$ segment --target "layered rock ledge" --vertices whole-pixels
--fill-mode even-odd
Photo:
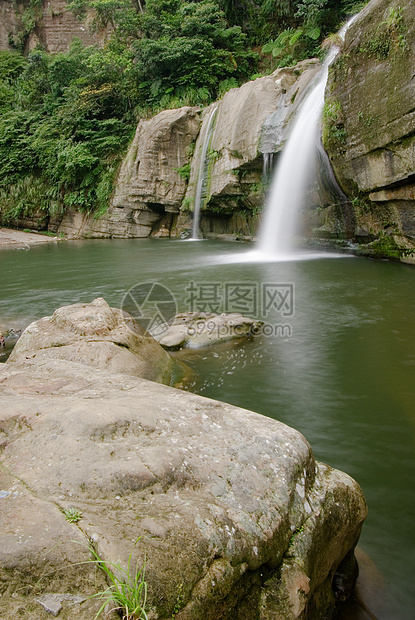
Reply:
[[[378,254],[394,258],[401,256],[413,262],[415,245],[415,113],[414,109],[415,87],[413,66],[415,61],[415,6],[409,1],[394,6],[386,0],[371,0],[361,12],[347,33],[342,53],[331,67],[326,97],[325,145],[340,184],[352,200],[356,223],[355,238],[363,242],[373,242],[367,248],[369,254]]]
[[[89,557],[87,545],[92,544],[102,559],[126,565],[130,556],[132,565],[145,563],[149,597],[148,618],[161,620],[173,617],[182,620],[332,618],[339,595],[339,576],[334,578],[340,563],[351,563],[366,511],[365,500],[357,483],[345,474],[315,461],[310,445],[301,434],[279,422],[242,409],[138,378],[97,368],[72,360],[21,354],[0,369],[0,443],[1,447],[0,492],[0,616],[43,620],[51,616],[41,602],[58,600],[61,619],[91,620],[101,603],[87,597],[106,587],[97,565],[84,563]],[[63,512],[73,506],[81,517],[77,523],[68,523]]]

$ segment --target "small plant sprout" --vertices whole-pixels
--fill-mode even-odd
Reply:
[[[171,617],[172,620],[174,620],[176,616],[179,612],[183,604],[184,595],[183,594],[183,585],[182,581],[179,585],[177,599]]]
[[[63,512],[66,519],[68,521],[71,523],[76,523],[81,520],[82,516],[82,512],[76,508],[75,507],[66,508]]]

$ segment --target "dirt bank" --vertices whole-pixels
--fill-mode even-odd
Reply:
[[[29,247],[34,244],[55,242],[61,239],[58,237],[51,237],[42,234],[29,232],[25,232],[18,230],[4,228],[0,228],[0,249],[3,247],[22,247],[20,248]]]

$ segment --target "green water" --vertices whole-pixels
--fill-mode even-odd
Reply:
[[[288,325],[292,335],[259,335],[243,345],[225,346],[212,350],[186,352],[183,358],[199,372],[199,379],[191,388],[201,394],[254,410],[282,421],[300,430],[311,443],[317,458],[352,475],[362,486],[369,505],[369,515],[362,534],[361,547],[375,563],[385,580],[387,599],[382,611],[377,612],[380,620],[406,620],[414,617],[415,589],[414,481],[415,477],[415,269],[410,266],[350,257],[328,258],[277,263],[234,262],[234,258],[248,252],[249,246],[208,241],[188,242],[154,240],[84,241],[34,247],[30,251],[0,250],[0,327],[22,327],[32,320],[51,313],[58,306],[103,296],[111,305],[120,306],[127,289],[142,282],[157,281],[169,288],[176,298],[179,310],[191,310],[190,293],[185,290],[193,281],[194,310],[198,304],[218,302],[220,296],[244,284],[257,294],[257,314],[260,319],[262,285],[293,284],[294,298],[293,315],[283,317],[279,310],[263,318],[268,326]]]

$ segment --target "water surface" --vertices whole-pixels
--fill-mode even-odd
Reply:
[[[311,443],[317,458],[352,475],[362,486],[369,505],[369,515],[363,530],[360,546],[373,560],[385,579],[388,600],[378,616],[380,620],[406,620],[414,617],[415,536],[413,532],[415,463],[415,285],[415,269],[406,265],[349,257],[336,257],[284,262],[244,262],[241,258],[249,246],[208,241],[198,243],[157,240],[97,240],[43,245],[25,251],[8,249],[0,251],[0,327],[23,327],[33,320],[52,313],[57,306],[104,297],[111,305],[120,306],[127,290],[142,282],[160,282],[173,292],[180,310],[198,309],[196,305],[232,302],[231,294],[244,284],[257,291],[256,314],[269,326],[289,326],[290,331],[277,329],[274,336],[260,334],[247,343],[188,353],[183,356],[198,372],[200,378],[192,388],[199,393],[256,411],[280,420],[300,430]],[[291,315],[287,307],[264,314],[260,296],[264,285],[292,285],[294,304]],[[238,300],[241,305],[251,303],[249,296]]]

